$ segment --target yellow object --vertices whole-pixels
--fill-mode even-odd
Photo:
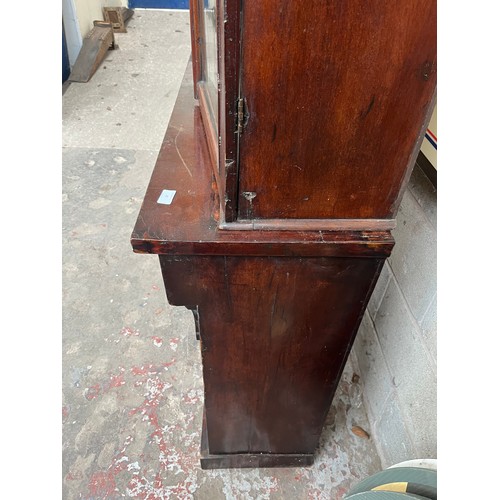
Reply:
[[[372,488],[372,491],[383,491],[402,492],[406,492],[407,490],[408,482],[392,482],[394,483],[389,483],[385,484]]]

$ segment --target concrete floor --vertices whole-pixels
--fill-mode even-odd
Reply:
[[[167,304],[157,257],[133,254],[129,240],[190,53],[188,12],[136,11],[125,34],[116,34],[119,50],[110,51],[91,81],[85,84],[70,84],[63,96],[63,408],[63,496],[64,500],[132,498],[147,499],[341,499],[352,484],[382,468],[372,440],[354,435],[350,429],[356,424],[369,431],[369,424],[356,385],[352,385],[353,364],[349,361],[330,411],[314,466],[307,468],[202,471],[198,462],[203,399],[200,355],[190,311]]]

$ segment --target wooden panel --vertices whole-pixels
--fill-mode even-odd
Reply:
[[[190,0],[190,19],[191,41],[192,55],[191,53],[193,74],[193,84],[194,97],[198,99],[198,83],[203,77],[203,35],[201,27],[200,28],[199,0]]]
[[[132,17],[134,11],[125,7],[103,7],[103,16],[105,21],[111,23],[113,28],[114,32],[127,33],[126,24],[128,20]]]
[[[200,463],[202,469],[237,468],[276,467],[301,467],[313,465],[314,458],[314,454],[291,454],[263,453],[211,454],[209,450],[208,435],[207,435],[205,410],[204,409],[200,453]]]
[[[210,454],[257,453],[302,454],[315,453],[322,427],[367,302],[384,260],[371,258],[203,257],[197,256],[175,257],[160,255],[160,261],[168,298],[173,305],[197,303],[199,314],[208,440]]]
[[[193,69],[193,76],[196,81],[194,95],[198,99],[207,142],[212,162],[212,166],[216,179],[220,199],[224,198],[224,184],[221,180],[219,172],[219,122],[224,123],[219,117],[219,93],[218,84],[213,80],[218,80],[218,76],[214,74],[219,70],[214,68],[214,63],[218,67],[219,52],[213,39],[219,36],[209,21],[207,24],[206,3],[202,0],[191,0],[190,8],[191,24],[191,33]],[[216,10],[217,17],[220,11]]]
[[[142,253],[215,255],[334,256],[388,256],[394,244],[390,231],[347,230],[329,231],[314,230],[280,231],[273,230],[259,231],[252,230],[244,231],[218,230],[219,199],[213,176],[208,148],[199,110],[192,95],[192,81],[189,63],[159,154],[132,236],[132,244],[134,251]],[[163,189],[175,190],[176,194],[170,205],[162,205],[157,201]]]
[[[206,82],[200,81],[198,84],[198,97],[202,120],[204,124],[205,132],[213,168],[217,179],[217,184],[219,185],[218,176],[219,178],[218,159],[218,151],[217,128],[215,114],[212,101],[211,101]]]
[[[220,147],[220,174],[222,185],[222,192],[225,193],[221,207],[221,217],[226,221],[231,222],[237,220],[238,198],[238,171],[237,167],[238,147],[238,137],[236,133],[236,104],[239,94],[240,52],[240,28],[241,0],[220,0],[219,14],[222,18],[219,23],[220,57],[219,61],[220,79],[220,95],[219,99],[220,113],[220,122],[219,126],[221,142]]]
[[[70,74],[68,81],[85,83],[90,79],[97,70],[110,48],[114,46],[114,36],[113,29],[109,27],[94,26],[83,40],[83,44]]]
[[[248,105],[249,119],[241,139],[239,174],[239,219],[260,218],[394,218],[403,188],[415,160],[427,116],[431,112],[436,79],[436,0],[408,0],[404,2],[393,0],[312,0],[306,4],[298,0],[277,3],[270,0],[243,3],[242,88]]]

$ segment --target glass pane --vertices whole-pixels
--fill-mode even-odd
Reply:
[[[204,19],[205,29],[206,51],[206,60],[205,75],[208,91],[215,116],[215,122],[217,122],[218,98],[218,94],[217,90],[218,86],[217,42],[217,27],[216,0],[204,0]]]

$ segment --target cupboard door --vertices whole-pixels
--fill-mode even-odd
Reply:
[[[315,219],[392,219],[397,211],[401,193],[419,147],[427,115],[431,111],[436,82],[436,0],[408,0],[403,3],[393,0],[340,0],[335,2],[323,0],[277,2],[269,0],[242,3],[241,95],[245,98],[249,118],[240,139],[238,219]]]

